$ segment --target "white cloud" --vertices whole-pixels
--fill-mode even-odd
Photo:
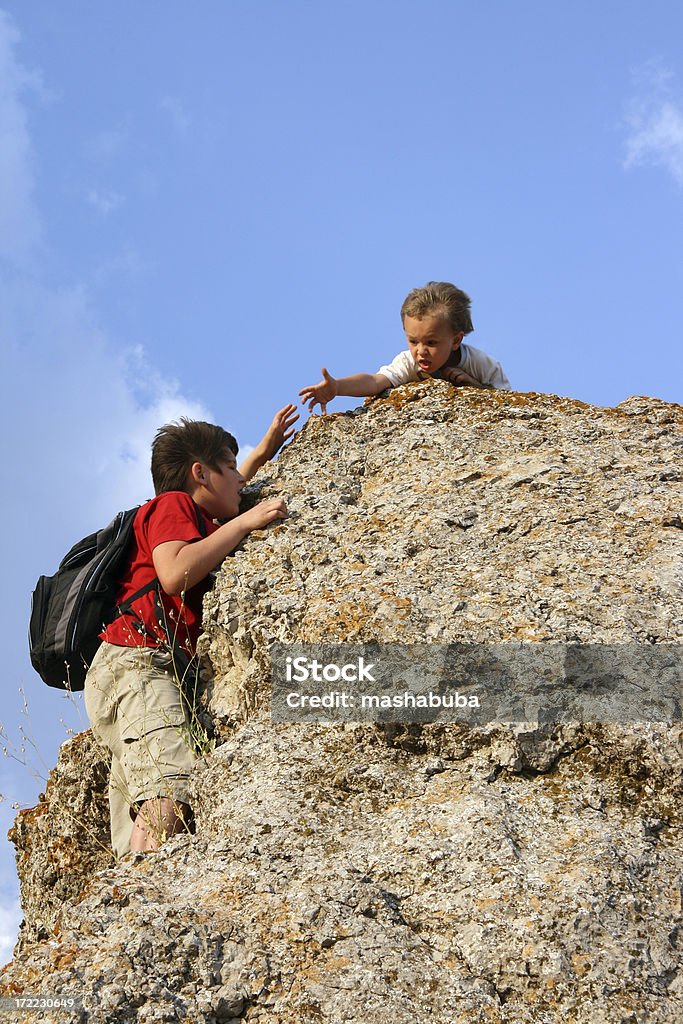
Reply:
[[[121,206],[124,201],[124,197],[110,189],[106,189],[90,188],[86,195],[87,202],[97,210],[102,216],[106,216]]]
[[[32,281],[0,286],[0,307],[3,311],[1,374],[11,385],[12,400],[0,408],[6,438],[13,434],[13,457],[34,471],[26,473],[17,492],[9,496],[9,502],[25,508],[21,521],[36,528],[48,507],[52,528],[72,516],[109,519],[119,507],[127,507],[152,495],[149,467],[150,445],[157,427],[182,415],[210,420],[211,414],[201,403],[184,397],[179,383],[149,365],[143,348],[122,347],[118,352],[99,324],[84,289],[76,287],[59,293]],[[11,424],[21,414],[21,429],[12,432]]]
[[[19,36],[9,18],[0,11],[0,256],[12,257],[13,274],[0,277],[0,372],[8,390],[0,410],[4,438],[12,438],[12,456],[22,474],[9,488],[5,514],[19,517],[23,530],[33,530],[49,510],[51,528],[78,512],[108,519],[121,505],[131,505],[150,495],[149,446],[158,426],[181,415],[210,419],[212,414],[199,403],[185,397],[177,380],[147,365],[144,350],[114,341],[103,329],[86,289],[78,283],[60,290],[43,282],[36,257],[29,264],[21,260],[40,236],[40,216],[33,194],[33,156],[22,92],[33,78],[16,62],[15,51]],[[86,198],[105,216],[123,202],[119,194],[93,189]],[[13,548],[23,542],[14,536]]]
[[[678,88],[673,73],[654,60],[640,67],[634,74],[635,93],[628,107],[626,121],[629,130],[626,140],[626,150],[625,167],[648,165],[663,168],[670,173],[679,185],[683,187],[683,97]]]

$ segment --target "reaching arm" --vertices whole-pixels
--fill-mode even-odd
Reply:
[[[357,374],[337,379],[333,378],[326,369],[322,368],[323,379],[319,384],[303,388],[299,393],[302,398],[302,404],[308,403],[311,412],[316,404],[320,404],[322,413],[326,413],[327,403],[337,396],[364,397],[375,395],[391,386],[391,382],[383,374]]]
[[[199,583],[251,532],[288,516],[285,502],[280,497],[265,500],[221,526],[207,537],[194,542],[170,541],[157,545],[152,552],[154,567],[162,588],[167,594],[178,595]]]
[[[293,435],[295,431],[292,425],[299,417],[295,404],[289,404],[277,412],[268,430],[261,441],[251,453],[247,455],[240,466],[240,473],[247,481],[253,477],[257,470],[276,454],[279,450]]]

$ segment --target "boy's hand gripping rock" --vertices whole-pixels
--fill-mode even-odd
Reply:
[[[259,530],[275,521],[287,518],[288,514],[287,508],[283,499],[279,498],[270,498],[262,501],[246,512],[242,513],[240,517],[248,531]]]

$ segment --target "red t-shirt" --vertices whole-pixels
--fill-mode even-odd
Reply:
[[[134,544],[130,562],[122,578],[116,602],[120,604],[156,577],[152,554],[157,545],[171,541],[193,542],[202,538],[197,519],[197,508],[204,522],[206,536],[215,531],[218,527],[203,509],[195,505],[189,494],[179,491],[170,491],[162,494],[141,506],[134,520]],[[132,608],[134,613],[121,615],[108,625],[101,635],[103,640],[118,646],[157,646],[167,640],[164,631],[160,629],[155,603],[156,593],[160,593],[170,640],[175,636],[177,643],[192,655],[201,629],[202,600],[211,583],[208,577],[181,596],[168,595],[160,588],[151,590],[133,602]],[[142,631],[136,617],[145,625]]]

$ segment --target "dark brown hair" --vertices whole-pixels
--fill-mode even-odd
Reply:
[[[167,424],[158,429],[152,447],[151,472],[156,495],[173,490],[187,490],[191,466],[196,462],[203,462],[209,469],[218,470],[218,462],[225,459],[229,451],[237,456],[239,446],[233,435],[216,425],[181,417],[180,422]]]
[[[427,283],[424,287],[413,289],[406,298],[401,308],[401,319],[403,324],[405,315],[421,319],[429,315],[442,314],[456,333],[468,334],[474,331],[470,314],[471,299],[467,294],[449,282],[432,282]]]

